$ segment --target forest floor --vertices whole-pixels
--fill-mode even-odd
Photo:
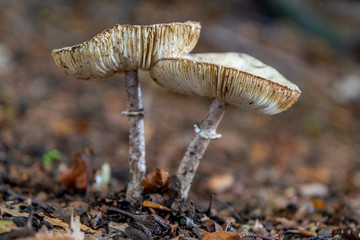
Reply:
[[[360,239],[360,79],[358,30],[359,22],[359,8],[356,1],[328,1],[326,7],[311,0],[304,1],[313,11],[303,11],[303,15],[314,24],[302,24],[304,19],[274,11],[282,1],[274,0],[274,5],[251,1],[229,1],[228,5],[210,1],[154,1],[71,1],[17,1],[5,0],[0,3],[0,27],[0,239],[19,239],[31,236],[41,240],[57,233],[59,239],[80,239],[83,232],[86,239],[297,239]],[[194,52],[222,52],[227,51],[246,52],[275,67],[303,90],[300,99],[290,110],[275,116],[256,115],[230,105],[218,130],[222,138],[211,143],[201,163],[190,192],[188,203],[173,198],[166,186],[166,177],[174,173],[194,133],[192,126],[204,117],[211,100],[192,96],[183,96],[167,92],[152,82],[147,72],[139,72],[144,98],[147,159],[147,172],[161,171],[160,177],[149,181],[156,184],[156,189],[144,194],[144,201],[138,203],[124,194],[128,177],[128,119],[120,113],[126,109],[123,75],[119,74],[102,81],[79,81],[71,78],[58,70],[50,57],[51,50],[85,41],[116,23],[143,24],[174,21],[196,20],[202,23],[201,36]],[[310,14],[321,9],[322,21]],[[112,175],[102,175],[109,165]],[[109,182],[100,182],[110,176]]]

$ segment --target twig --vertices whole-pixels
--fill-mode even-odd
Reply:
[[[215,194],[211,194],[210,197],[209,205],[207,210],[206,210],[205,214],[210,217],[210,218],[214,216],[212,209],[213,203],[215,198]]]
[[[141,216],[136,215],[126,211],[116,208],[109,207],[108,206],[107,211],[110,211],[122,214],[135,220],[139,220],[137,219]]]

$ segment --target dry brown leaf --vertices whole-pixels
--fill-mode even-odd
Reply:
[[[317,167],[303,166],[299,166],[298,170],[297,168],[298,174],[297,172],[298,176],[301,176],[301,179],[305,182],[314,182],[327,183],[329,182],[331,177],[331,173],[328,169],[321,166]]]
[[[201,223],[201,225],[204,229],[205,228],[206,231],[213,232],[221,231],[223,230],[221,226],[218,223],[212,219],[208,219]]]
[[[296,221],[288,219],[284,217],[278,217],[274,220],[279,223],[279,229],[286,229],[295,228],[299,225],[298,224]]]
[[[89,128],[90,127],[89,122],[88,122],[84,120],[79,120],[63,119],[59,120],[61,121],[56,121],[51,124],[51,126],[54,132],[59,135],[67,135],[75,133],[82,133],[86,132]]]
[[[325,209],[327,206],[327,202],[322,199],[318,198],[316,199],[312,199],[311,201],[315,209]]]
[[[40,216],[43,217],[43,220],[49,222],[51,225],[60,227],[66,231],[69,231],[70,228],[68,224],[61,220],[62,219],[54,218],[50,217],[41,213]],[[19,212],[19,210],[14,209],[10,209],[8,208],[4,205],[0,205],[0,212],[6,213],[12,216],[17,217],[21,216],[24,217],[29,217],[29,213]],[[85,232],[95,233],[96,231],[90,228],[83,224],[80,224],[80,229]]]
[[[21,239],[22,240],[83,240],[84,238],[84,234],[80,229],[80,219],[78,216],[74,219],[72,215],[71,220],[71,229],[70,229],[65,232],[59,232],[51,230],[49,230],[45,227],[42,228],[34,237]]]
[[[3,203],[0,207],[0,212],[2,213],[6,213],[12,216],[18,217],[19,216],[25,217],[29,217],[29,213],[21,212],[20,213],[20,209],[10,209],[5,206],[5,203]]]
[[[90,169],[91,159],[92,158],[94,154],[94,150],[90,148],[89,149],[85,149],[83,153],[77,153],[74,157],[74,161],[72,166],[70,170],[64,173],[60,176],[59,180],[68,187],[71,188],[75,188],[83,190],[87,190],[86,189],[89,183],[89,181],[92,177],[92,170]]]
[[[69,225],[61,220],[56,218],[52,218],[44,215],[41,215],[45,218],[43,219],[53,225],[62,227],[63,228],[68,231],[69,229]],[[95,233],[96,231],[90,228],[83,224],[80,224],[80,229],[85,232],[88,232]]]
[[[299,232],[302,236],[309,237],[314,237],[318,235],[314,232],[308,230],[300,229],[299,228]]]
[[[202,240],[241,240],[242,238],[239,233],[235,232],[221,231],[217,231],[219,232],[211,232],[213,233],[205,232],[203,235],[203,236]]]
[[[165,206],[151,201],[146,200],[144,201],[143,202],[143,206],[146,207],[151,208],[158,209],[166,211],[170,211],[170,209]]]
[[[219,193],[219,192],[223,192],[233,186],[235,179],[233,174],[229,173],[225,173],[223,174],[218,174],[211,176],[211,178],[206,181],[205,184],[205,188],[212,192]]]
[[[169,175],[168,170],[160,166],[155,171],[148,174],[142,182],[142,186],[144,187],[144,192],[148,194],[153,193],[157,193],[167,188],[168,187],[168,183]]]

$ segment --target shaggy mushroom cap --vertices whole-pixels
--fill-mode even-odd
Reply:
[[[155,63],[150,71],[151,77],[161,86],[167,89],[183,94],[204,96],[223,100],[230,104],[243,107],[250,110],[265,114],[276,114],[286,110],[297,101],[301,93],[300,89],[294,84],[282,76],[277,70],[246,54],[240,53],[206,53],[204,54],[190,54],[182,58],[168,58],[159,60]]]
[[[195,46],[199,38],[201,26],[198,22],[187,21],[183,23],[177,23],[146,25],[116,25],[111,29],[106,30],[96,36],[90,40],[74,46],[52,50],[52,57],[60,70],[75,78],[82,79],[103,78],[118,72],[134,71],[138,69],[149,70],[153,63],[159,59],[167,57],[180,57],[190,52]]]

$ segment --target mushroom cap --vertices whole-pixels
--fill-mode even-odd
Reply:
[[[92,39],[80,44],[53,50],[51,55],[59,69],[69,75],[79,79],[103,78],[111,75],[117,72],[133,71],[138,69],[149,70],[153,63],[159,59],[167,57],[180,57],[190,52],[195,46],[199,38],[201,26],[198,22],[187,21],[183,23],[156,24],[152,25],[115,25],[112,29],[108,29],[97,35]]]
[[[150,71],[151,77],[161,86],[170,90],[183,94],[204,96],[223,100],[228,103],[261,113],[270,115],[279,113],[287,109],[296,102],[301,93],[300,89],[294,84],[281,75],[277,70],[246,54],[240,53],[204,53],[202,54],[191,54],[187,55],[183,58],[168,58],[159,60],[155,63]]]

